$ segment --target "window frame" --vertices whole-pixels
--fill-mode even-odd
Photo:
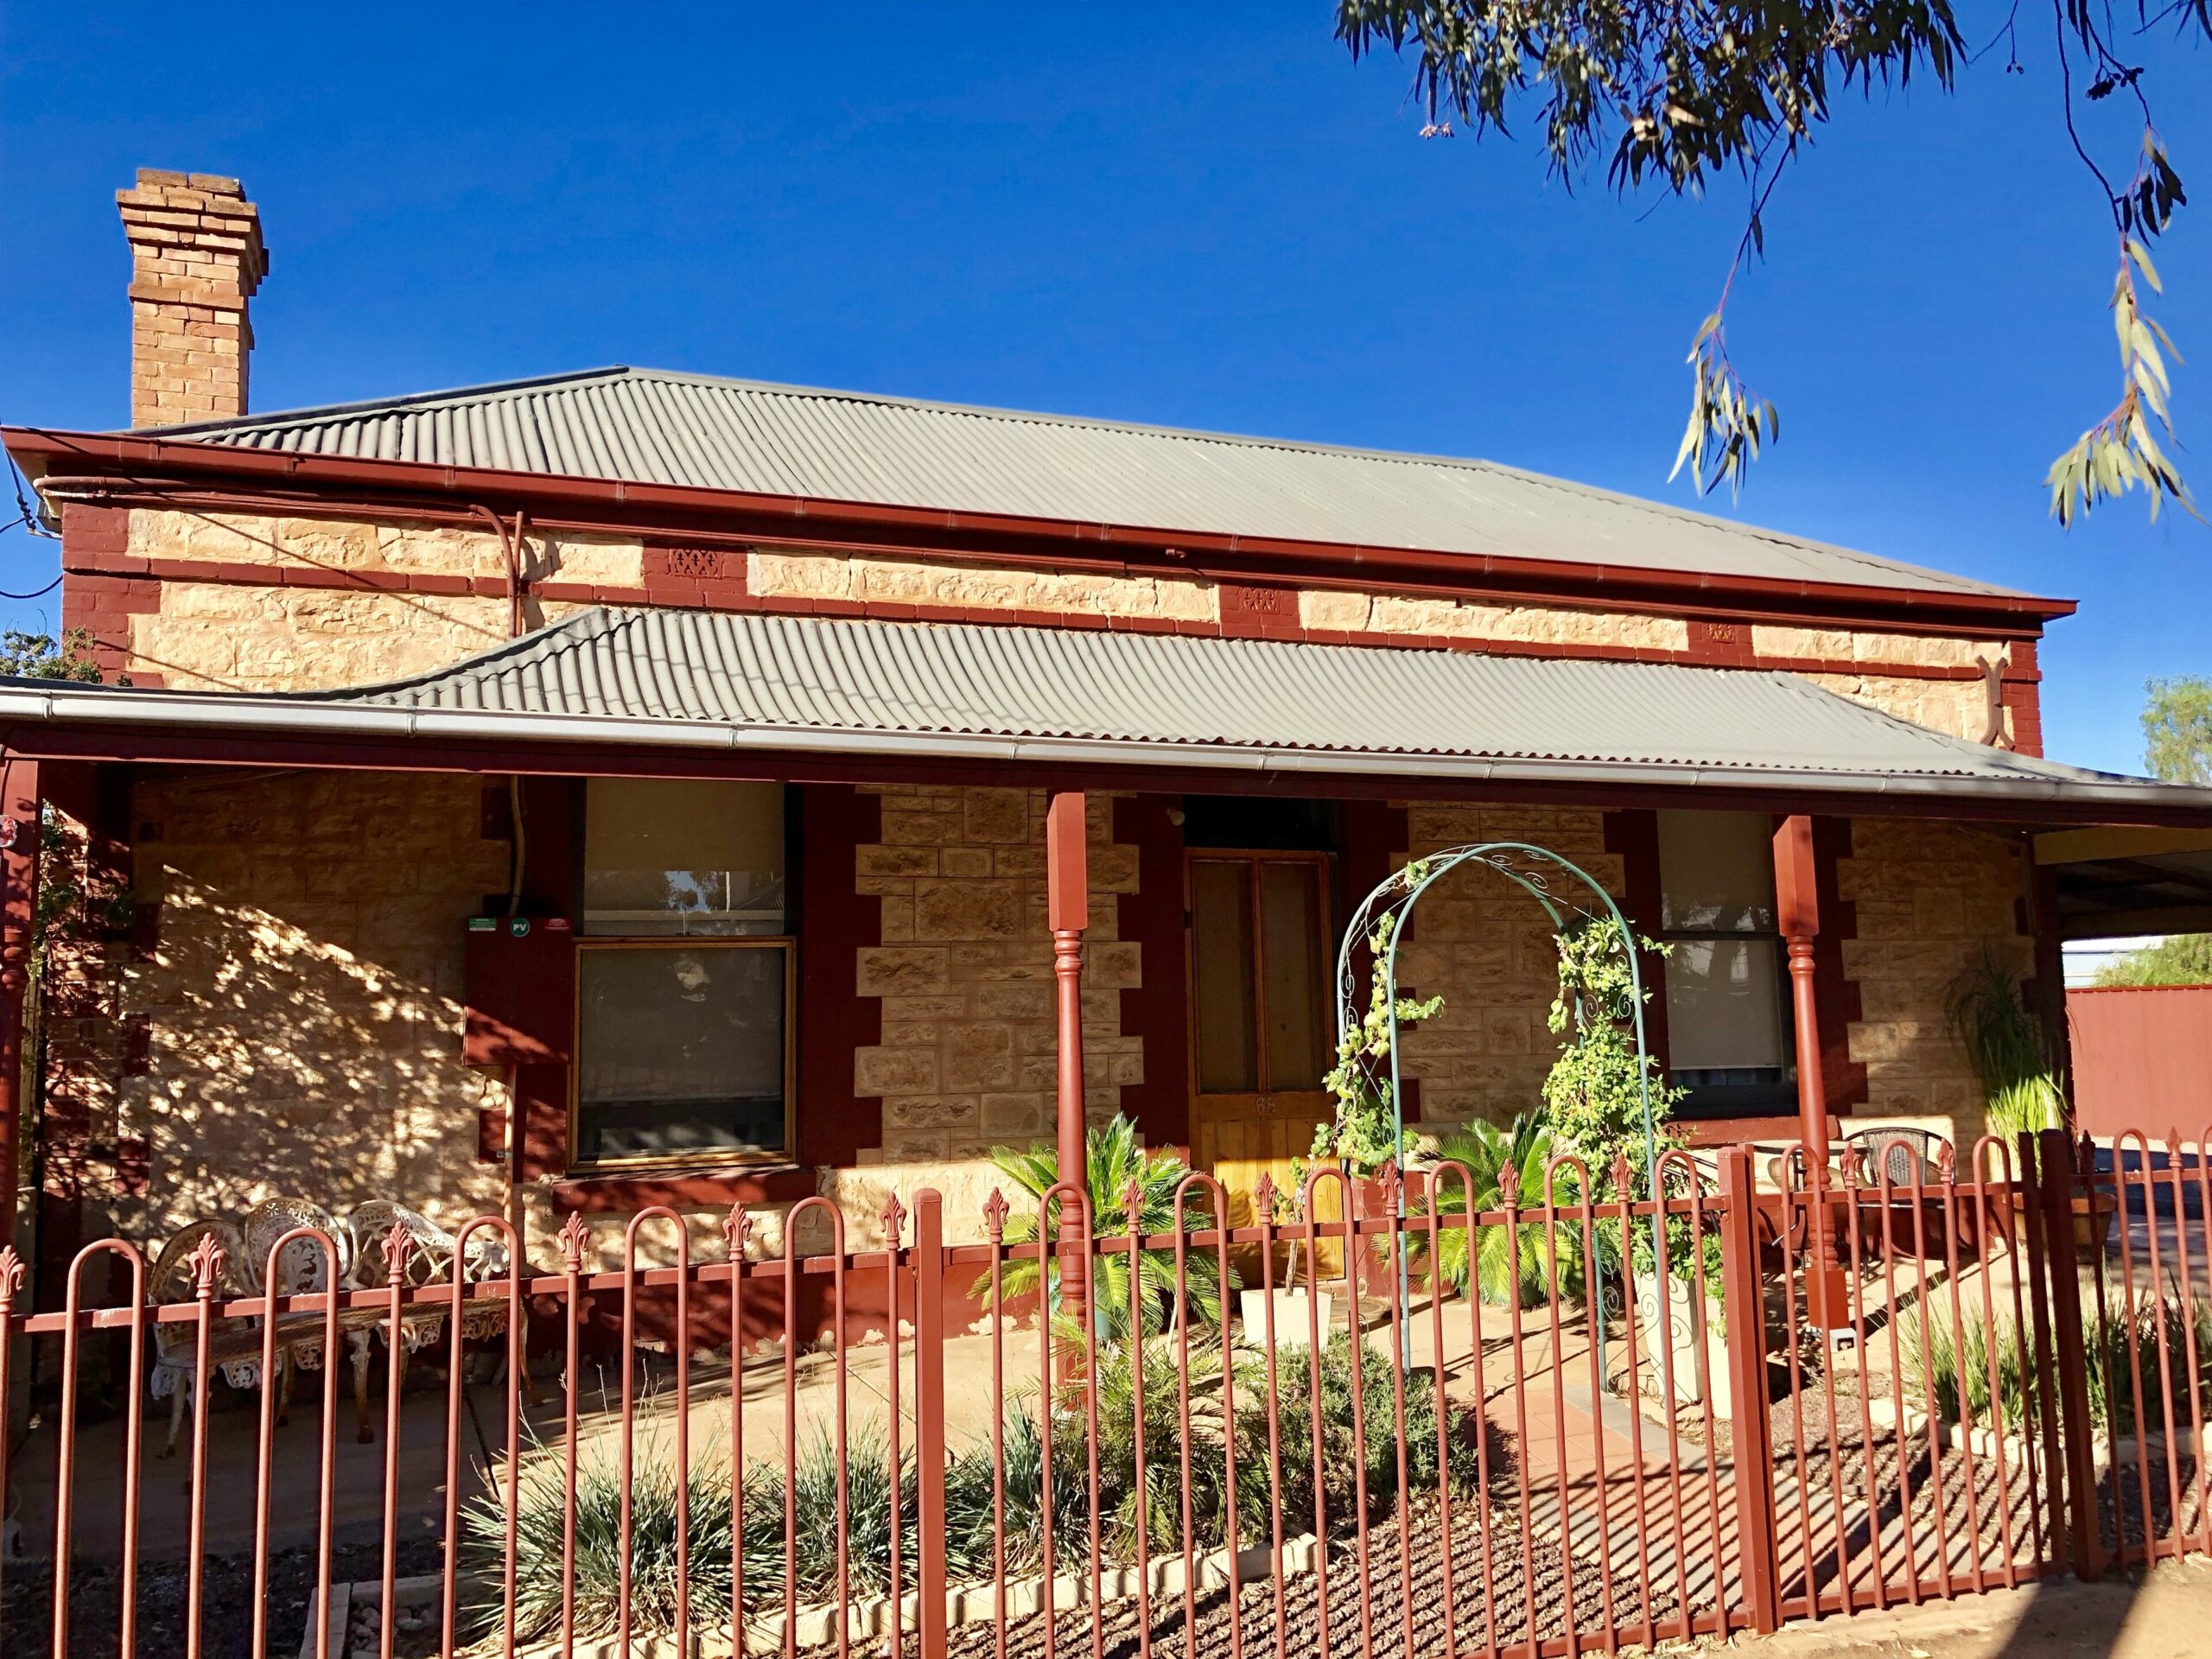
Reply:
[[[795,1163],[797,936],[781,935],[578,939],[574,1018],[576,1037],[574,1063],[569,1066],[568,1160],[570,1170],[588,1173],[679,1168],[783,1166]],[[586,1159],[580,1154],[582,1055],[582,1010],[584,984],[582,957],[588,951],[702,950],[776,950],[784,957],[783,1087],[783,1148],[777,1150],[728,1149],[633,1154],[623,1157]]]
[[[1770,860],[1765,866],[1773,925],[1765,928],[1667,927],[1664,923],[1668,884],[1663,838],[1657,836],[1657,820],[1655,817],[1660,925],[1656,936],[1662,944],[1707,941],[1766,941],[1775,947],[1774,994],[1777,1019],[1777,1030],[1780,1054],[1773,1080],[1730,1084],[1679,1084],[1688,1091],[1676,1110],[1679,1116],[1706,1120],[1770,1115],[1776,1108],[1796,1105],[1797,1082],[1787,938],[1780,930],[1780,914]],[[1670,993],[1666,1009],[1670,1051],[1676,1021]],[[1680,1069],[1672,1065],[1670,1053],[1669,1081],[1675,1081]],[[1768,815],[1748,814],[1744,816],[1756,820]]]
[[[772,779],[734,779],[778,783],[781,794],[781,818],[785,875],[785,931],[775,934],[591,934],[583,926],[583,892],[589,856],[585,796],[590,779],[574,794],[572,877],[576,928],[574,935],[576,959],[570,1015],[571,1043],[566,1094],[565,1168],[571,1177],[586,1179],[677,1171],[735,1172],[798,1166],[797,1100],[799,967],[798,906],[804,841],[797,832],[798,785]],[[580,1155],[583,1034],[582,1027],[584,953],[603,950],[779,950],[784,960],[783,1100],[783,1147],[779,1150],[728,1149],[649,1154],[586,1160]]]

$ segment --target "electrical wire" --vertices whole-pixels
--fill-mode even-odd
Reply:
[[[59,541],[60,537],[43,527],[25,493],[27,480],[10,454],[9,460],[10,473],[18,512],[16,518],[0,527],[0,534],[21,527],[36,538]],[[17,601],[34,600],[51,593],[61,583],[62,576],[58,573],[54,579],[44,587],[33,592],[21,593],[0,589],[0,600]]]

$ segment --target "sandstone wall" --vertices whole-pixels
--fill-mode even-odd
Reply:
[[[1838,862],[1838,896],[1855,905],[1857,937],[1843,944],[1846,972],[1858,985],[1864,1015],[1850,1027],[1850,1058],[1868,1067],[1867,1116],[1950,1118],[1962,1152],[1983,1129],[1983,1096],[1964,1048],[1945,1017],[1949,987],[1990,948],[2005,965],[2024,976],[2033,971],[2033,941],[2018,931],[2024,874],[2021,845],[2009,836],[1970,826],[1913,820],[1859,819],[1853,822],[1852,856]]]
[[[507,880],[508,843],[481,838],[475,779],[337,772],[264,775],[197,772],[149,777],[136,790],[135,887],[141,906],[155,906],[156,925],[123,972],[120,1016],[143,1033],[115,1090],[116,1130],[147,1145],[147,1192],[115,1217],[119,1231],[158,1238],[203,1214],[237,1214],[264,1196],[296,1193],[339,1211],[372,1198],[398,1198],[446,1223],[501,1207],[504,1171],[475,1160],[478,1106],[504,1106],[500,1086],[460,1065],[464,919]]]
[[[939,606],[974,609],[1071,613],[1098,616],[1197,623],[1218,621],[1220,612],[1216,585],[1202,579],[995,569],[982,565],[906,560],[829,553],[754,551],[747,558],[747,585],[750,594],[764,598],[827,599],[863,604]]]
[[[70,626],[91,626],[121,667],[180,686],[244,690],[317,689],[423,673],[505,639],[505,555],[489,528],[181,510],[130,509],[118,559],[98,565],[121,576],[160,576],[72,611]],[[1653,660],[1706,660],[1681,616],[1338,589],[1253,589],[1268,607],[1228,604],[1223,588],[1205,577],[1000,569],[969,562],[758,549],[716,555],[717,593],[748,605],[806,608],[821,602],[884,616],[947,612],[1035,620],[1062,615],[1173,628],[1325,639],[1399,637],[1519,651],[1618,653]],[[1846,628],[1756,624],[1737,632],[1742,665],[1784,665],[1842,695],[1945,733],[1979,739],[1987,721],[1978,664],[2005,656],[2002,643]],[[593,601],[638,603],[655,595],[658,566],[639,537],[531,531],[526,538],[530,626],[558,620]]]
[[[883,1042],[854,1054],[855,1092],[883,1099],[884,1140],[876,1160],[899,1162],[982,1154],[996,1144],[1022,1145],[1052,1137],[1057,1054],[1052,950],[1046,918],[1045,791],[1001,789],[931,789],[883,788],[882,843],[859,849],[859,891],[882,896],[883,944],[858,953],[857,988],[882,1000]],[[1143,1079],[1140,1039],[1120,1034],[1120,990],[1140,983],[1139,948],[1118,942],[1116,894],[1136,890],[1135,849],[1111,843],[1111,798],[1094,792],[1086,801],[1091,903],[1083,977],[1086,1103],[1096,1118],[1118,1110],[1120,1085]]]
[[[153,607],[128,615],[130,668],[159,674],[171,688],[249,690],[324,689],[419,675],[502,643],[509,637],[505,560],[498,538],[488,529],[139,509],[130,513],[127,546],[131,558],[204,564],[222,581],[166,580],[151,585]],[[536,580],[637,588],[643,555],[639,542],[529,533],[528,566]],[[394,580],[458,589],[438,592],[391,586],[307,586],[285,582],[279,567],[386,583]],[[582,607],[576,601],[533,599],[527,602],[527,626],[558,621]],[[265,586],[251,579],[263,568],[270,573]]]
[[[1418,903],[1413,932],[1400,949],[1400,980],[1418,995],[1444,995],[1443,1008],[1404,1037],[1404,1075],[1419,1078],[1421,1128],[1433,1133],[1480,1118],[1503,1123],[1540,1105],[1541,1084],[1560,1049],[1546,1020],[1558,983],[1554,928],[1542,906],[1524,890],[1490,868],[1464,867],[1444,877]],[[1408,809],[1408,836],[1414,857],[1466,842],[1510,840],[1545,846],[1573,861],[1619,899],[1623,877],[1620,858],[1605,851],[1602,812],[1584,810],[1414,804]],[[1568,884],[1554,876],[1553,891],[1567,900]]]
[[[1602,647],[1643,652],[1681,652],[1688,649],[1688,626],[1681,618],[1341,590],[1308,590],[1299,594],[1299,617],[1304,628],[1319,631],[1428,635],[1440,638],[1516,644]]]

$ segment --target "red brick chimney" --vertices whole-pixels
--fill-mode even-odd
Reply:
[[[134,188],[118,192],[118,207],[133,253],[131,424],[141,428],[239,416],[247,410],[248,359],[253,341],[247,306],[269,266],[256,206],[245,200],[238,179],[141,168]]]

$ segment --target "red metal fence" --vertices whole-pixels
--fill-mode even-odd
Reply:
[[[2212,985],[2075,988],[2067,993],[2076,1127],[2101,1138],[2114,1136],[2133,1124],[2193,1125],[2212,1118]]]
[[[0,1386],[30,1417],[0,1454],[17,1548],[0,1567],[0,1645],[11,1653],[160,1656],[506,1651],[1014,1656],[1566,1655],[1975,1592],[2063,1569],[2088,1573],[2212,1548],[2200,1446],[2212,1357],[2212,1178],[2201,1151],[2130,1139],[2106,1166],[2054,1134],[1929,1168],[1901,1147],[1807,1185],[1802,1159],[1758,1172],[1744,1149],[1721,1154],[1716,1180],[1669,1154],[1664,1200],[1626,1201],[1569,1158],[1533,1193],[1451,1165],[1408,1179],[1401,1217],[1224,1228],[1225,1196],[1209,1177],[1185,1178],[1170,1210],[1098,1216],[1070,1188],[1014,1213],[995,1197],[977,1243],[949,1243],[935,1194],[881,1217],[892,1247],[849,1250],[835,1207],[810,1198],[762,1250],[755,1217],[732,1211],[718,1260],[694,1262],[680,1218],[655,1209],[630,1223],[618,1267],[589,1261],[581,1225],[563,1233],[561,1272],[506,1277],[504,1222],[474,1222],[429,1283],[416,1237],[384,1240],[382,1287],[233,1297],[212,1243],[193,1257],[193,1299],[150,1306],[137,1253],[108,1242],[79,1257],[63,1309],[20,1312],[20,1268],[0,1261]],[[347,1242],[302,1227],[272,1243],[258,1281],[340,1284]],[[341,1436],[340,1355],[372,1351],[382,1397],[359,1441]],[[1809,1260],[1843,1263],[1850,1318],[1840,1339],[1807,1318]],[[149,1375],[184,1390],[176,1462],[150,1446]],[[297,1427],[283,1426],[293,1377],[310,1378]],[[798,1253],[807,1226],[828,1230],[828,1251]],[[410,1392],[410,1365],[446,1375]]]

